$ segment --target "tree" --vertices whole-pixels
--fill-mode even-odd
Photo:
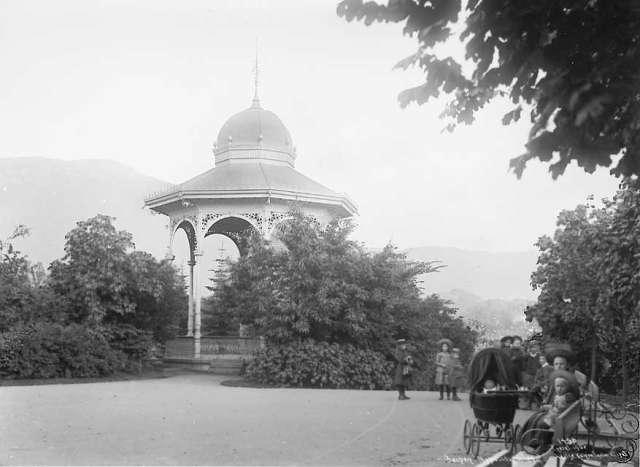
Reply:
[[[382,341],[391,342],[404,328],[400,317],[416,305],[420,292],[416,284],[417,275],[433,269],[428,263],[409,263],[390,246],[373,255],[367,253],[361,245],[347,238],[353,229],[349,221],[331,223],[325,230],[299,213],[294,213],[293,218],[282,227],[280,239],[286,248],[279,251],[271,248],[262,240],[257,238],[252,241],[247,254],[240,258],[230,269],[229,280],[218,289],[218,308],[238,317],[242,324],[255,324],[270,341],[285,342],[302,338],[311,338],[317,341],[336,342],[351,342],[363,347]]]
[[[409,261],[391,245],[373,254],[362,245],[348,238],[354,226],[347,220],[333,222],[324,228],[299,213],[292,213],[292,218],[282,226],[280,238],[285,249],[274,249],[257,237],[250,240],[245,255],[230,265],[228,280],[220,284],[213,299],[216,312],[230,322],[254,325],[271,345],[281,346],[302,341],[346,345],[391,357],[397,337],[409,339],[415,346],[416,356],[429,368],[436,350],[435,342],[442,337],[450,337],[463,349],[463,356],[471,356],[476,334],[465,326],[449,303],[435,295],[423,299],[417,283],[419,274],[431,272],[439,268],[430,263]]]
[[[175,335],[181,322],[186,322],[186,307],[187,301],[184,282],[172,265],[166,261],[159,262],[148,253],[132,250],[134,246],[131,234],[125,231],[118,231],[113,225],[113,217],[98,215],[80,223],[66,235],[65,255],[62,260],[56,260],[50,265],[50,285],[54,292],[68,302],[68,321],[90,325],[91,327],[106,326],[129,326],[141,331],[151,332],[156,340],[163,341]]]
[[[572,211],[563,211],[558,217],[558,228],[553,239],[543,236],[537,244],[540,249],[537,269],[532,275],[532,285],[541,291],[537,303],[527,309],[527,319],[538,321],[547,340],[558,339],[570,342],[582,358],[582,366],[591,368],[591,376],[597,375],[596,352],[610,360],[622,379],[623,395],[629,394],[630,374],[637,374],[640,369],[640,344],[636,341],[640,327],[640,185],[638,180],[623,180],[613,200],[603,200],[603,207],[581,206]]]
[[[530,108],[531,127],[525,153],[511,160],[510,164],[519,178],[528,161],[536,158],[550,164],[549,169],[554,179],[561,174],[573,159],[590,174],[599,166],[610,167],[613,155],[622,154],[612,171],[616,176],[640,175],[640,9],[634,0],[542,0],[533,2],[506,0],[467,0],[464,13],[461,0],[389,0],[387,6],[361,0],[341,0],[336,11],[348,20],[363,20],[368,26],[374,22],[404,22],[404,33],[417,38],[419,44],[416,52],[398,63],[397,68],[418,67],[426,72],[425,82],[400,93],[399,100],[402,107],[412,103],[423,104],[443,92],[451,96],[442,114],[450,123],[446,126],[450,131],[459,123],[472,124],[476,112],[498,96],[508,98],[514,107],[503,116],[502,123],[506,125],[519,120],[524,108]],[[450,57],[442,58],[434,51],[438,44],[449,40],[462,12],[467,21],[459,37],[460,41],[466,41],[466,58],[472,68],[471,75],[464,72],[463,65]]]
[[[536,244],[540,251],[537,270],[531,274],[531,282],[534,290],[541,290],[537,302],[526,310],[528,320],[536,319],[541,327],[544,336],[549,340],[569,341],[581,358],[579,364],[583,369],[590,365],[590,354],[599,347],[598,330],[598,319],[603,313],[598,301],[599,291],[599,279],[594,272],[598,267],[599,258],[593,254],[598,237],[602,235],[604,225],[600,218],[605,214],[600,210],[596,210],[582,204],[572,211],[563,211],[558,215],[557,226],[553,239],[547,236],[541,237]]]
[[[614,366],[620,370],[622,382],[622,391],[625,399],[630,390],[630,375],[640,375],[640,343],[637,338],[640,334],[640,182],[636,181],[626,180],[621,184],[621,188],[610,202],[606,202],[606,209],[611,213],[606,230],[597,247],[598,256],[601,258],[599,280],[599,305],[605,312],[600,324],[610,331],[604,335],[603,346],[614,362]]]
[[[63,259],[52,262],[50,266],[51,284],[55,292],[68,298],[72,306],[70,312],[72,321],[85,322],[96,325],[102,323],[106,315],[122,315],[135,312],[135,305],[126,293],[129,264],[127,253],[134,245],[130,233],[116,230],[112,223],[114,218],[100,214],[92,218],[77,223],[77,227],[73,229],[66,235],[65,254]]]
[[[29,263],[26,257],[13,247],[13,240],[29,235],[28,229],[20,224],[9,237],[4,240],[0,240],[0,332],[3,332],[22,320],[32,296],[29,278]]]
[[[151,331],[155,341],[164,342],[178,334],[180,330],[186,332],[187,312],[187,298],[184,280],[177,272],[172,263],[168,260],[157,261],[151,254],[140,251],[135,251],[129,254],[130,263],[126,294],[135,306],[135,313],[122,316],[113,315],[109,318],[116,323],[127,323],[138,329]]]

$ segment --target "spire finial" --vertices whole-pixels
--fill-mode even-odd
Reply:
[[[258,48],[258,40],[256,37],[255,63],[254,68],[254,95],[252,105],[254,107],[260,107],[258,92],[259,86],[259,71]]]

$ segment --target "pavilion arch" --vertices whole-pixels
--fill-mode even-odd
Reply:
[[[242,215],[228,215],[217,219],[205,230],[204,238],[210,235],[217,234],[226,236],[233,241],[242,256],[245,252],[245,246],[241,240],[245,236],[249,234],[255,234],[260,235],[261,232],[259,227],[254,223],[252,219]]]
[[[190,260],[192,263],[195,259],[194,255],[198,245],[196,229],[192,221],[188,219],[183,219],[176,225],[171,234],[170,245],[171,250],[173,250],[175,235],[180,228],[185,232],[189,245],[190,256]]]

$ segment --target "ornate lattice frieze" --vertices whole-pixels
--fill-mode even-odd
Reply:
[[[241,213],[240,215],[246,218],[252,219],[254,221],[260,232],[263,232],[263,228],[264,218],[259,213],[255,212],[250,212],[246,213]]]
[[[271,212],[267,221],[267,226],[269,233],[273,228],[274,226],[285,218],[287,217],[287,213],[279,212]]]
[[[244,212],[240,213],[234,212],[207,212],[202,218],[201,228],[203,233],[206,234],[213,224],[222,218],[233,217],[242,218],[250,222],[261,232],[263,231],[264,219],[258,212]]]
[[[214,221],[223,216],[222,215],[222,214],[215,212],[209,212],[204,215],[202,219],[202,224],[201,228],[203,233],[207,233],[206,232],[210,226],[210,221]]]
[[[198,223],[198,219],[196,215],[185,215],[187,216],[183,216],[171,218],[171,231],[175,231],[175,230],[179,224],[186,220],[190,221],[190,222],[195,229],[197,229]]]

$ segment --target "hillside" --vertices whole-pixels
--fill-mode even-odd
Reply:
[[[63,255],[64,235],[79,222],[100,213],[117,217],[116,226],[132,233],[137,248],[159,255],[164,253],[167,244],[166,219],[161,216],[152,215],[148,210],[142,209],[144,196],[165,186],[165,182],[141,174],[128,167],[110,160],[87,160],[67,161],[44,158],[31,158],[22,157],[0,159],[0,239],[11,233],[16,225],[23,224],[31,229],[30,237],[16,241],[16,246],[27,254],[31,260],[41,262],[46,266],[51,261]]]
[[[464,290],[454,289],[440,295],[454,303],[460,315],[470,322],[477,322],[482,323],[485,331],[484,337],[489,340],[494,340],[506,335],[519,335],[524,337],[536,331],[538,327],[532,323],[527,323],[524,318],[524,311],[527,306],[533,304],[535,300],[492,298],[494,299],[483,299]]]
[[[412,260],[431,261],[439,261],[446,266],[438,272],[423,276],[423,287],[426,293],[435,293],[444,294],[455,289],[463,290],[484,299],[498,298],[505,299],[535,299],[536,295],[530,288],[530,274],[536,268],[537,252],[533,250],[524,252],[488,252],[463,250],[458,248],[425,246],[406,250],[407,257]]]

